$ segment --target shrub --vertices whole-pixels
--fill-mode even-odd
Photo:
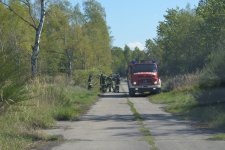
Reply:
[[[3,111],[4,108],[8,108],[11,104],[14,104],[28,99],[28,91],[26,87],[27,76],[24,74],[26,74],[25,67],[21,66],[21,63],[20,65],[16,64],[14,54],[11,52],[5,53],[7,52],[0,51],[0,111]]]
[[[225,50],[223,46],[219,46],[221,47],[216,52],[212,53],[210,57],[210,61],[205,67],[203,70],[203,72],[200,79],[200,86],[204,88],[216,87],[221,86],[225,86],[225,68],[224,70],[225,62]]]
[[[198,72],[192,74],[178,75],[174,77],[168,77],[164,79],[166,80],[162,80],[163,90],[164,91],[181,90],[192,89],[193,87],[197,87],[199,83],[199,77],[200,73]]]
[[[84,87],[82,88],[87,88],[88,82],[88,78],[90,74],[93,76],[93,85],[96,87],[98,87],[99,83],[99,77],[100,71],[98,69],[94,68],[93,69],[85,70],[78,70],[74,71],[73,77],[74,83],[77,86]]]

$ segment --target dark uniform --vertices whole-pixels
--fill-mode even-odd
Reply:
[[[89,91],[92,87],[92,75],[90,74],[88,78],[88,89]]]
[[[119,89],[120,79],[120,75],[118,74],[116,74],[114,81],[115,79],[115,85],[114,92],[119,93]]]
[[[107,87],[109,90],[110,93],[111,91],[113,82],[112,84],[112,76],[111,75],[107,77]]]
[[[107,88],[106,85],[107,87],[106,82],[106,76],[102,74],[100,76],[100,89],[102,92],[106,92]]]

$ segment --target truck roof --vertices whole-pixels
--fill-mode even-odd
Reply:
[[[140,62],[134,61],[130,62],[129,65],[133,65],[142,64],[156,64],[156,62],[151,60],[146,60],[148,61],[144,60]]]

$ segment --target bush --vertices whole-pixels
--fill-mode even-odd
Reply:
[[[94,68],[93,69],[85,70],[75,70],[73,76],[74,84],[77,86],[84,87],[82,88],[87,88],[88,84],[88,78],[90,74],[93,76],[93,83],[94,87],[98,87],[99,83],[99,77],[100,71],[98,69]]]
[[[75,86],[68,85],[64,82],[65,83],[46,83],[45,79],[36,78],[26,86],[30,94],[30,99],[26,101],[22,101],[18,102],[14,105],[9,105],[8,109],[0,116],[0,149],[5,150],[3,149],[17,150],[28,149],[37,141],[45,141],[52,140],[52,138],[46,138],[46,136],[39,133],[37,129],[49,128],[55,124],[55,120],[71,120],[75,119],[80,115],[86,111],[92,103],[93,104],[97,99],[97,92],[93,91],[89,91],[83,88]],[[53,138],[56,140],[59,138]]]
[[[185,90],[194,88],[198,86],[199,82],[199,77],[200,73],[198,72],[192,74],[178,75],[174,77],[168,77],[164,79],[166,80],[162,80],[163,91],[167,91],[166,92],[174,90]]]
[[[205,67],[203,70],[203,72],[200,79],[200,86],[203,88],[208,88],[221,86],[225,86],[225,68],[224,70],[225,62],[225,52],[224,45],[221,45],[217,52],[212,53],[210,57],[210,61]]]
[[[28,91],[26,87],[26,83],[27,79],[25,69],[25,68],[17,65],[14,59],[15,56],[11,53],[13,52],[6,53],[2,53],[4,52],[0,51],[0,110],[8,107],[12,104],[19,103],[17,102],[23,101],[28,99],[28,94],[27,96]]]

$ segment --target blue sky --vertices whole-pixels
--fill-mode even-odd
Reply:
[[[105,9],[107,17],[106,16],[107,24],[110,28],[111,34],[114,38],[113,39],[113,46],[118,46],[122,48],[126,44],[132,48],[136,46],[143,50],[145,43],[146,39],[152,38],[156,38],[156,32],[159,21],[164,21],[163,15],[166,15],[166,9],[179,7],[180,8],[185,8],[189,3],[192,9],[193,7],[198,5],[199,0],[96,0],[100,2]],[[72,4],[76,4],[77,2],[81,3],[85,0],[70,0]]]

